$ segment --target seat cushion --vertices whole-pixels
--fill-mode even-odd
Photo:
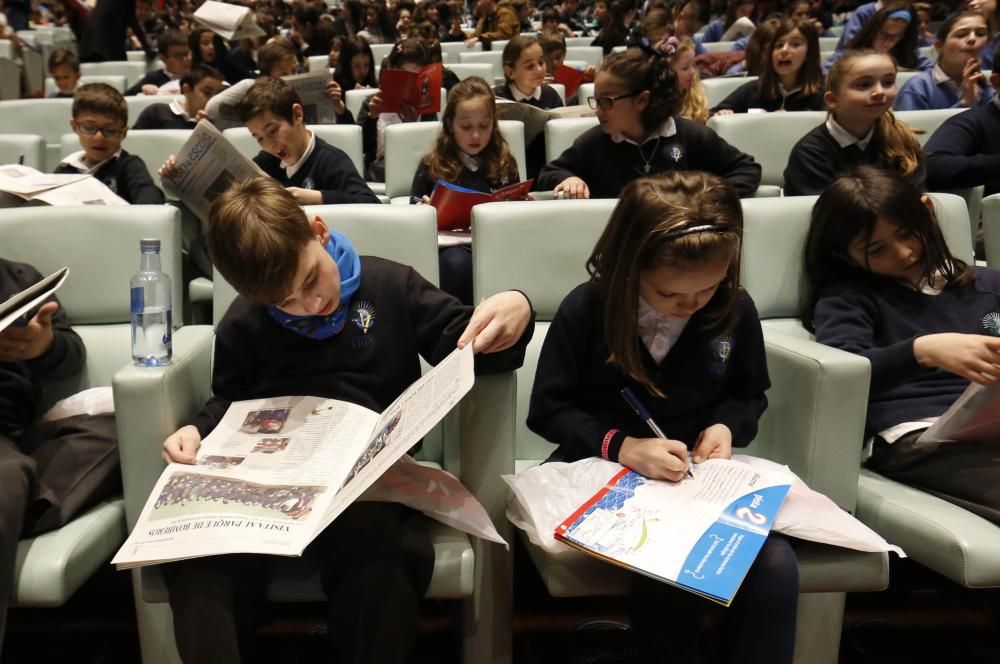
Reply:
[[[899,483],[866,469],[862,469],[859,479],[857,517],[889,541],[903,548],[912,559],[968,588],[1000,587],[1000,566],[997,553],[1000,549],[1000,528],[985,519],[944,500],[915,488]]]
[[[106,564],[126,536],[124,502],[120,497],[100,503],[60,529],[19,541],[15,565],[15,583],[11,601],[13,605],[40,607],[61,606],[101,565]]]

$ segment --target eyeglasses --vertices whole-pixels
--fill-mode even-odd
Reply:
[[[191,57],[191,53],[188,49],[187,51],[181,52],[177,51],[173,52],[168,52],[162,55],[167,59],[176,60],[183,60]]]
[[[610,111],[616,101],[627,98],[634,97],[639,95],[643,92],[640,91],[614,96],[602,96],[596,97],[592,96],[587,99],[590,108],[595,109],[599,108],[604,111]]]
[[[94,136],[99,132],[107,139],[114,140],[123,136],[126,130],[124,128],[120,129],[98,127],[90,124],[77,124],[76,128],[86,136]]]

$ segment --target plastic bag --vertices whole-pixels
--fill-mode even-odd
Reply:
[[[551,554],[567,553],[574,550],[553,537],[557,526],[600,489],[623,467],[619,464],[597,458],[591,458],[572,463],[545,463],[514,475],[502,476],[511,489],[507,512],[508,519],[526,533],[532,543]],[[903,550],[889,543],[821,493],[811,490],[785,466],[765,459],[744,455],[734,455],[734,460],[786,474],[793,478],[790,490],[772,528],[776,532],[802,539],[867,552],[893,551],[905,558]]]
[[[484,508],[460,481],[451,474],[441,469],[422,465],[406,454],[394,464],[370,487],[359,497],[358,501],[383,502],[396,502],[421,512],[430,518],[479,538],[508,546],[506,542],[499,534]]]
[[[114,412],[113,394],[110,386],[87,389],[59,401],[51,407],[49,411],[42,417],[42,421],[53,421],[83,414],[94,415]]]

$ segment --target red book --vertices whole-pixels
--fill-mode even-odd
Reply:
[[[437,211],[438,229],[444,231],[467,229],[471,226],[471,211],[474,206],[482,203],[518,200],[525,200],[533,182],[531,179],[503,188],[492,193],[484,193],[449,183],[439,179],[432,193],[430,203]]]
[[[383,68],[380,72],[379,87],[383,103],[381,111],[389,113],[400,113],[404,102],[410,106],[420,115],[440,112],[441,106],[442,64],[436,63],[422,68],[419,72]]]
[[[594,75],[562,64],[555,72],[553,76],[553,82],[565,85],[565,93],[567,100],[577,93],[580,84],[594,81]],[[586,100],[580,100],[581,103],[586,104]]]

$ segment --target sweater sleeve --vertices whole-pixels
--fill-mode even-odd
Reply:
[[[835,165],[829,155],[824,153],[822,143],[818,141],[815,134],[811,132],[801,139],[792,150],[784,174],[784,193],[789,196],[804,195],[812,195],[821,193],[836,177]]]
[[[376,204],[380,202],[357,171],[353,163],[347,155],[333,146],[329,146],[324,152],[322,161],[317,163],[322,179],[322,184],[320,188],[323,204],[367,203]]]
[[[886,346],[876,346],[874,336],[879,321],[877,308],[870,298],[858,291],[821,297],[815,308],[816,339],[821,343],[867,358],[871,363],[871,396],[891,388],[927,370],[919,365],[913,351],[914,337],[903,339]]]
[[[376,159],[377,147],[377,131],[378,119],[370,116],[369,111],[369,98],[364,101],[358,113],[357,122],[362,128],[364,160],[366,168]]]
[[[52,319],[53,342],[45,352],[37,358],[27,361],[27,365],[38,377],[46,379],[64,379],[77,375],[84,367],[86,352],[83,342],[68,322],[66,312],[54,294],[45,303],[55,301],[59,306]],[[18,287],[23,289],[35,284],[44,277],[28,265],[25,270],[20,272],[19,277],[23,275],[24,279],[19,279]]]
[[[973,110],[950,119],[941,125],[927,142],[925,149],[929,156],[926,161],[928,170],[927,186],[933,190],[947,190],[985,185],[989,191],[1000,186],[1000,154],[983,154],[980,150],[986,139],[981,130],[985,128],[982,122],[988,117],[972,115],[978,111]]]
[[[426,163],[421,161],[415,174],[411,186],[411,197],[421,198],[424,196],[430,196],[433,191],[435,184],[435,180],[431,177],[429,169]]]
[[[589,130],[576,139],[572,145],[553,161],[542,167],[535,183],[535,189],[542,191],[551,190],[566,179],[570,177],[579,177],[587,182],[586,164],[584,152],[585,142],[590,134]],[[601,131],[598,126],[597,130]]]
[[[601,315],[595,299],[590,298],[582,288],[578,288],[563,301],[550,325],[541,350],[531,395],[527,423],[528,428],[549,441],[560,446],[565,452],[562,457],[572,459],[602,456],[602,448],[607,438],[607,458],[615,462],[626,436],[611,422],[599,417],[583,406],[581,393],[589,358],[598,342],[594,337],[595,322],[592,317]]]
[[[163,193],[154,183],[145,164],[141,158],[135,155],[128,155],[120,168],[118,179],[118,192],[132,204],[138,205],[142,204],[161,205],[165,202]]]
[[[689,152],[692,157],[694,170],[704,170],[725,178],[741,197],[751,197],[755,194],[760,183],[762,172],[761,166],[749,155],[742,152],[728,143],[714,131],[696,123],[679,118],[677,123],[697,137],[693,145],[695,149]]]
[[[757,81],[751,81],[741,86],[732,92],[715,107],[709,111],[713,114],[721,110],[730,110],[736,113],[746,113],[749,107],[750,99],[756,90],[758,85]]]
[[[756,309],[749,295],[744,294],[740,319],[735,334],[735,347],[727,379],[728,395],[714,408],[714,420],[727,426],[733,434],[733,447],[746,447],[757,434],[758,421],[767,406],[766,390],[770,387],[762,329]]]

